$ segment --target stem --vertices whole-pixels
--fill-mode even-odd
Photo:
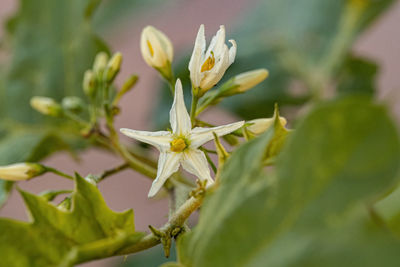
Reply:
[[[193,93],[192,94],[192,100],[190,116],[191,121],[192,125],[193,126],[195,122],[196,112],[198,102],[199,98]]]
[[[192,197],[187,200],[176,212],[164,226],[159,229],[160,232],[165,233],[169,233],[173,230],[178,227],[182,227],[185,222],[193,212],[199,208],[203,202],[204,198],[204,194],[196,197]],[[117,252],[117,255],[122,255],[129,254],[137,252],[153,247],[157,245],[161,242],[160,238],[152,233],[150,233],[144,237],[139,241]],[[214,186],[210,186],[207,191],[211,191],[209,190],[215,187]]]
[[[117,136],[116,140],[113,140],[114,148],[121,157],[124,158],[131,168],[134,169],[140,173],[149,177],[153,179],[155,179],[155,178],[157,174],[157,170],[153,167],[139,160],[133,156],[132,155],[123,145],[121,145]]]
[[[127,163],[125,163],[118,166],[108,170],[106,170],[98,177],[97,182],[99,182],[112,175],[129,167],[129,164]]]
[[[217,171],[217,169],[214,163],[209,156],[207,150],[201,147],[200,149],[203,151],[206,157],[207,161],[211,166],[213,170],[214,173],[218,172]]]
[[[217,100],[220,95],[219,96],[219,91],[214,91],[206,100],[201,102],[199,107],[196,111],[196,116],[197,116],[207,108],[211,105],[213,104],[213,102]]]
[[[65,178],[72,180],[73,180],[75,179],[71,176],[56,169],[49,167],[45,166],[46,171],[51,172]]]
[[[63,111],[65,116],[70,119],[81,125],[85,127],[89,124],[88,122],[82,119],[78,116],[67,110],[65,110]]]

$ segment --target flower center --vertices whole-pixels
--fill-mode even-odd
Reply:
[[[215,59],[213,51],[211,51],[211,54],[203,64],[201,68],[201,72],[208,71],[212,69],[214,67],[215,63]]]
[[[154,54],[154,51],[150,42],[147,40],[147,45],[149,49],[151,56],[155,55]]]
[[[176,138],[178,139],[174,139],[170,144],[171,148],[171,151],[176,152],[181,152],[188,146],[183,138]]]

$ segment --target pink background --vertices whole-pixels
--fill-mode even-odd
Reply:
[[[253,2],[246,0],[222,0],[218,1],[206,0],[195,0],[191,1],[176,1],[180,4],[174,7],[166,6],[160,10],[156,9],[137,15],[132,20],[126,19],[118,29],[108,33],[104,37],[114,50],[122,52],[124,56],[120,77],[126,77],[132,73],[137,73],[140,77],[140,81],[136,88],[122,102],[122,113],[117,122],[117,127],[124,127],[136,129],[150,130],[149,119],[151,108],[156,102],[156,96],[159,80],[157,73],[145,64],[141,57],[139,46],[140,33],[143,27],[150,24],[158,28],[167,34],[174,44],[175,54],[179,54],[184,48],[193,44],[199,25],[204,22],[206,29],[206,33],[209,38],[218,28],[222,23],[227,27],[229,39],[229,25]],[[400,95],[399,91],[400,83],[400,2],[398,2],[366,32],[357,41],[354,49],[357,54],[364,55],[377,61],[380,65],[379,84],[379,99],[389,104],[397,122],[400,122]],[[167,200],[148,200],[147,195],[150,185],[150,180],[130,170],[126,170],[106,180],[100,184],[100,189],[110,207],[118,211],[133,208],[135,215],[135,222],[138,230],[147,230],[147,225],[161,226],[167,219]],[[111,155],[93,149],[83,153],[81,162],[74,162],[68,155],[58,154],[46,160],[45,164],[56,167],[71,174],[74,169],[83,175],[90,173],[99,173],[103,170],[117,165],[121,160]],[[73,186],[69,182],[51,175],[47,175],[29,182],[18,183],[20,187],[35,193],[48,189],[60,189]],[[0,212],[0,216],[27,220],[21,197],[14,192],[6,206]],[[0,22],[16,10],[17,0],[1,0],[0,5]],[[214,109],[212,116],[205,114],[210,122],[221,123],[233,122],[235,118],[220,110]],[[114,260],[121,261],[119,258],[85,264],[85,266],[105,266]],[[0,37],[4,33],[0,28]],[[129,142],[127,138],[122,139]]]

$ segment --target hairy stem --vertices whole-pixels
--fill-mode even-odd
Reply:
[[[171,216],[169,220],[164,226],[159,229],[160,232],[165,234],[170,233],[175,229],[183,226],[185,222],[190,216],[190,215],[200,207],[203,202],[204,198],[204,194],[203,194],[189,198],[172,216]],[[133,253],[141,251],[155,246],[161,243],[160,238],[153,233],[150,233],[142,238],[141,240],[117,252],[117,255],[124,255]],[[209,190],[213,187],[209,187],[208,191]]]
[[[74,177],[71,176],[58,170],[57,169],[45,166],[46,171],[51,172],[62,177],[72,180],[74,180]]]
[[[123,170],[129,167],[129,164],[127,163],[125,163],[111,169],[106,170],[98,177],[97,182],[99,182],[110,176]]]

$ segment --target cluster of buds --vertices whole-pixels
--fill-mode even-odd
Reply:
[[[120,70],[122,62],[122,54],[119,52],[115,53],[109,60],[108,54],[104,52],[99,52],[96,56],[93,65],[92,69],[87,70],[84,75],[83,82],[82,86],[85,94],[91,99],[95,97],[97,92],[97,88],[100,84],[105,83],[109,84],[113,81]]]

